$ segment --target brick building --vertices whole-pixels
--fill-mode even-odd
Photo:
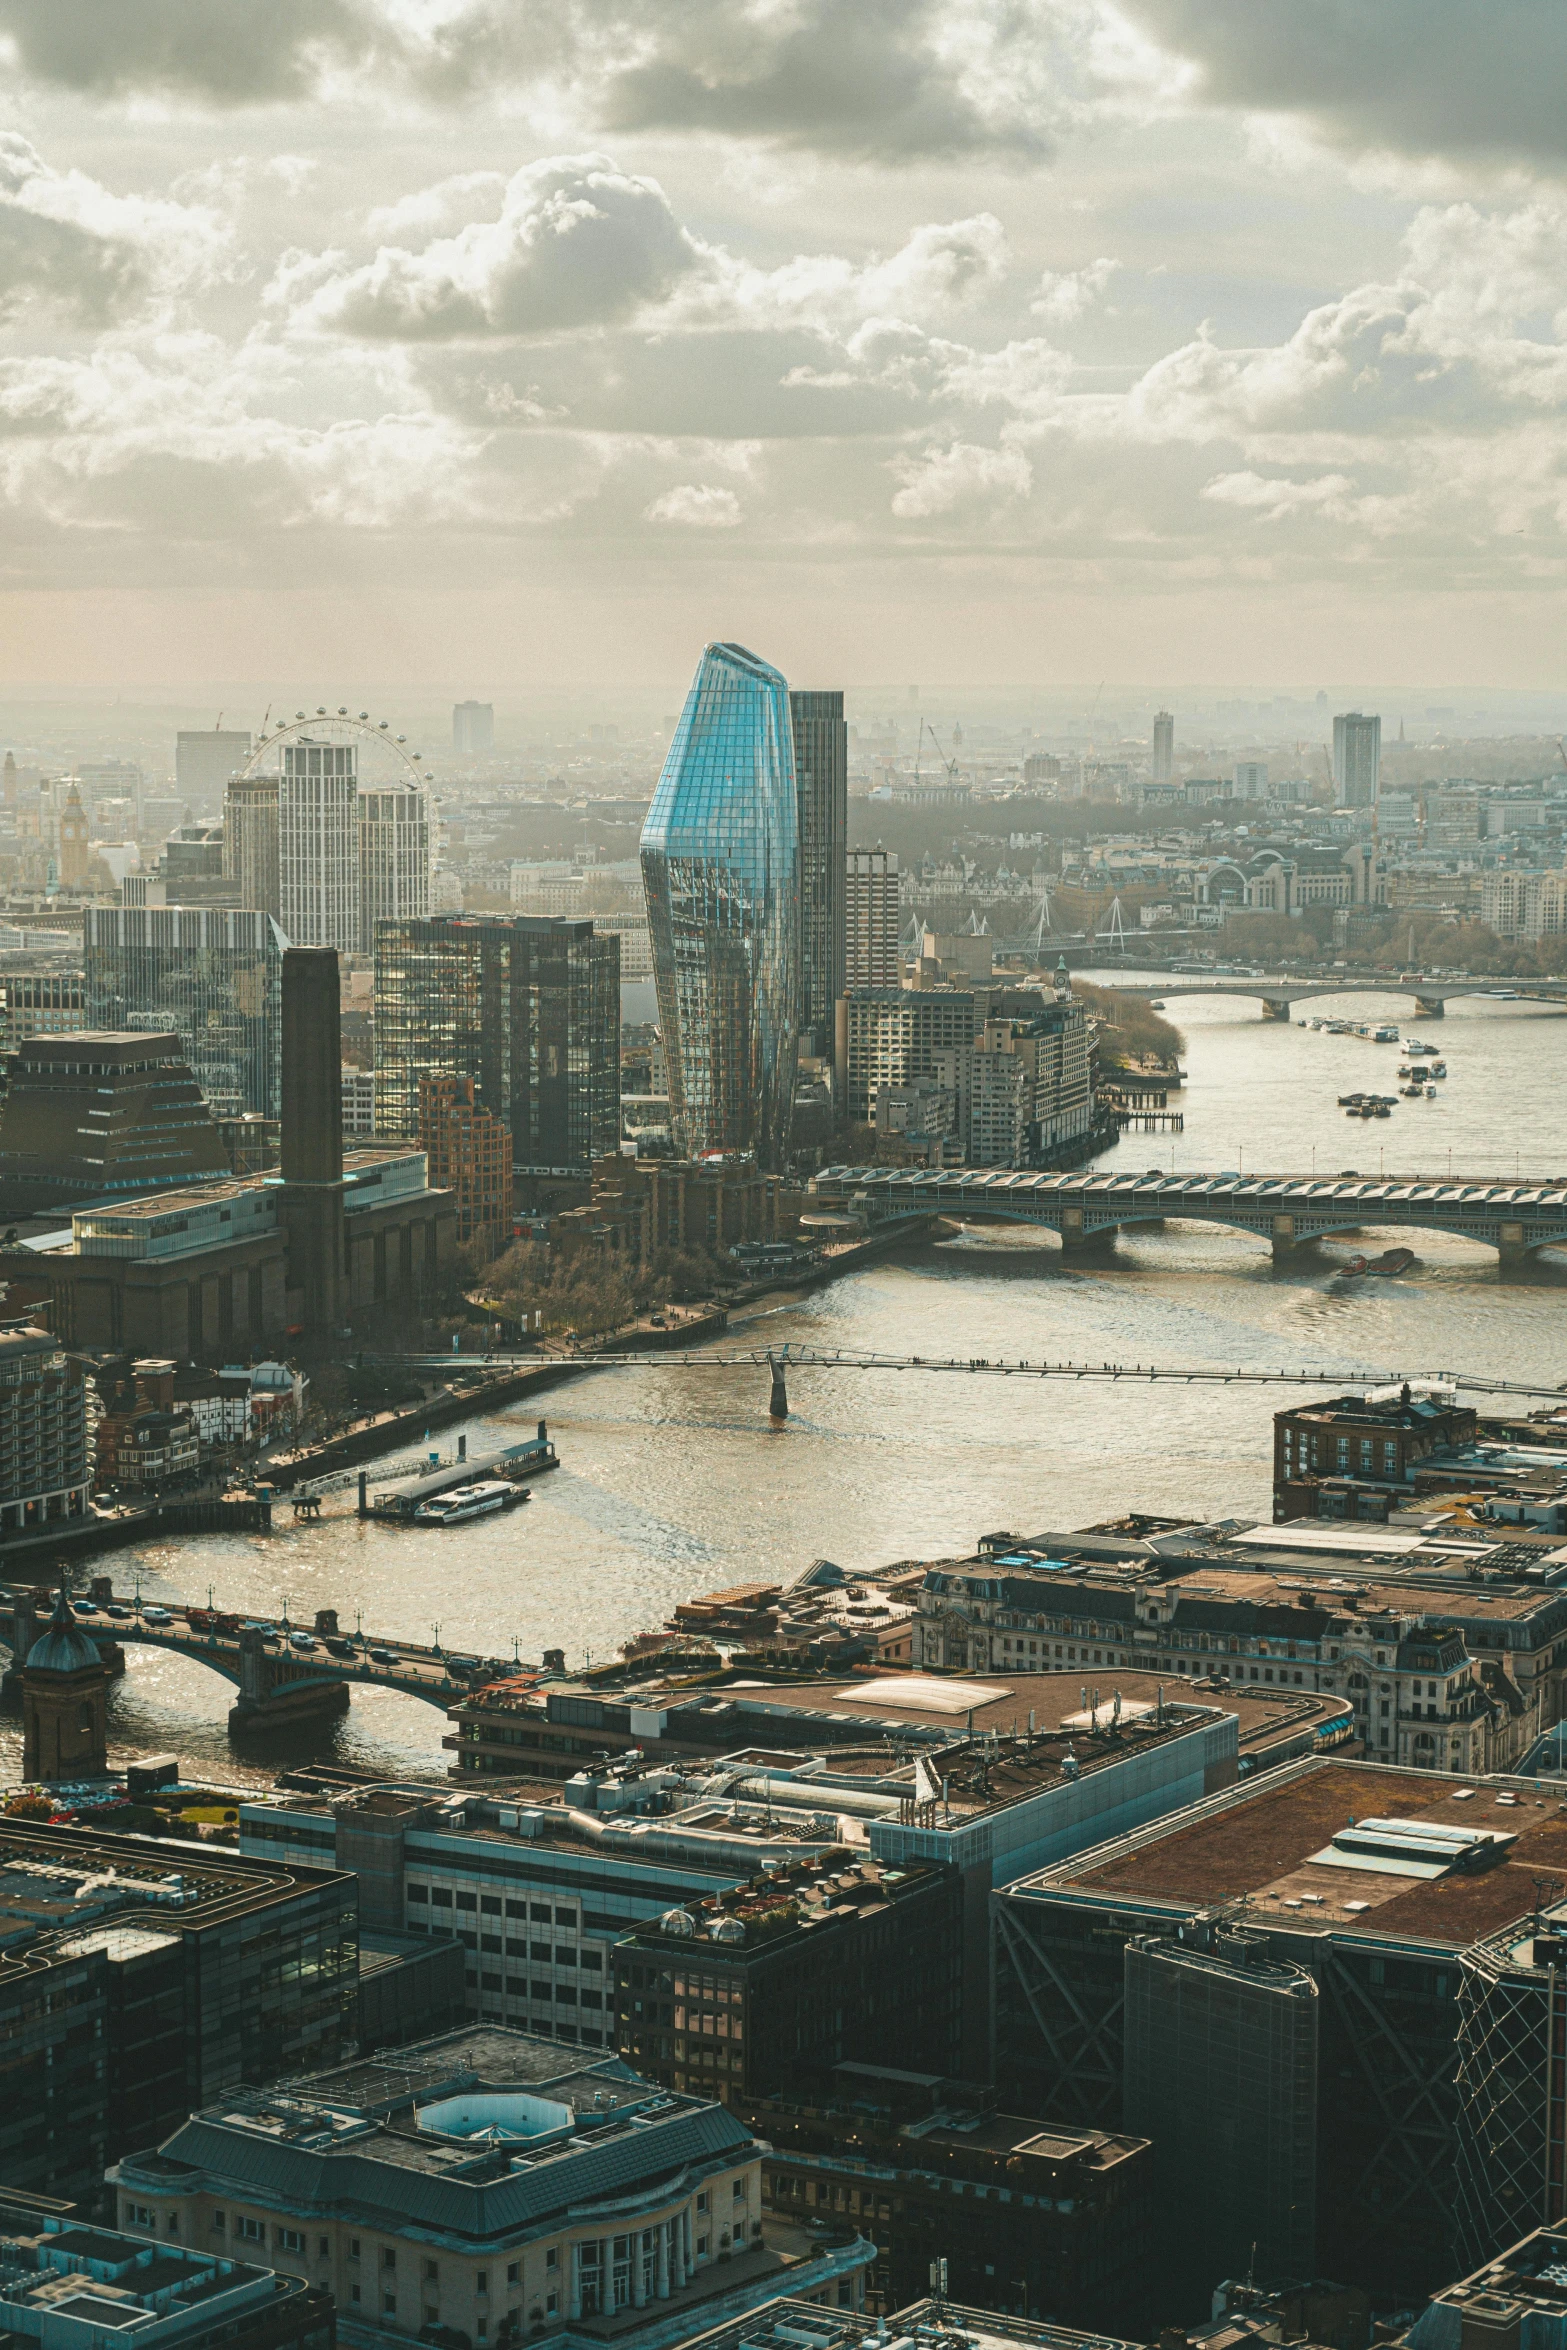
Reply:
[[[445,1075],[419,1079],[419,1143],[426,1153],[431,1187],[450,1191],[455,1202],[457,1245],[475,1248],[492,1260],[510,1245],[513,1217],[513,1145],[510,1130],[501,1119],[477,1103],[475,1081],[471,1076]]]

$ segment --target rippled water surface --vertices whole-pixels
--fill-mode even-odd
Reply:
[[[1081,1386],[953,1375],[791,1370],[788,1425],[769,1424],[766,1371],[700,1369],[676,1356],[644,1370],[597,1373],[558,1389],[547,1405],[563,1467],[538,1481],[526,1510],[456,1530],[402,1531],[360,1523],[340,1496],[319,1525],[257,1538],[192,1539],[109,1561],[121,1585],[140,1567],[143,1591],[289,1614],[305,1621],[322,1604],[373,1629],[493,1652],[562,1646],[574,1665],[663,1620],[677,1598],[727,1583],[788,1577],[820,1555],[857,1569],[964,1551],[987,1530],[1065,1528],[1128,1506],[1268,1516],[1271,1419],[1281,1391],[1241,1387]],[[1331,1377],[1363,1365],[1567,1382],[1567,1254],[1504,1276],[1486,1250],[1431,1235],[1412,1236],[1419,1264],[1399,1281],[1350,1284],[1335,1276],[1348,1241],[1276,1271],[1262,1243],[1216,1229],[1171,1225],[1126,1237],[1106,1260],[1066,1269],[1050,1236],[992,1226],[906,1250],[836,1285],[750,1316],[751,1336],[904,1353],[1268,1366],[1309,1362]],[[1442,1045],[1451,1073],[1437,1102],[1404,1103],[1377,1125],[1346,1121],[1335,1096],[1350,1089],[1395,1090],[1395,1050],[1261,1021],[1252,1003],[1171,997],[1168,1007],[1188,1040],[1182,1136],[1128,1136],[1106,1162],[1121,1167],[1532,1175],[1567,1170],[1567,1020],[1522,1004],[1458,1002],[1441,1025],[1405,1024]],[[134,1650],[113,1707],[118,1748],[170,1747],[231,1779],[265,1778],[279,1751],[242,1758],[225,1736],[229,1686],[189,1662]],[[391,1769],[442,1769],[444,1716],[414,1700],[370,1692],[331,1730],[286,1749]],[[469,1425],[470,1451],[522,1434],[536,1413]],[[1386,999],[1345,998],[1332,1012],[1395,1016]],[[15,1766],[15,1732],[0,1730],[0,1767]]]

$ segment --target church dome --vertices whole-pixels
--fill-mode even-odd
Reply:
[[[29,1674],[40,1671],[57,1674],[72,1674],[101,1667],[102,1662],[96,1645],[75,1621],[62,1587],[47,1632],[33,1644],[26,1657],[24,1671]]]

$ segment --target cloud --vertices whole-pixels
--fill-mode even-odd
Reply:
[[[657,182],[623,173],[608,157],[554,157],[519,170],[507,185],[497,219],[473,222],[417,251],[389,245],[358,269],[340,266],[341,256],[327,256],[295,319],[342,334],[410,341],[546,333],[607,324],[666,294],[698,262],[697,248],[677,222]],[[274,287],[283,300],[295,299],[310,273],[301,256],[293,256]]]
[[[14,132],[0,132],[0,312],[13,310],[24,300],[45,302],[88,325],[108,323],[155,296],[209,280],[226,260],[230,232],[214,209],[163,199],[117,195],[79,171],[59,171],[46,163],[26,139]]]
[[[1119,264],[1112,258],[1102,257],[1076,271],[1061,273],[1045,272],[1041,277],[1038,292],[1030,307],[1032,313],[1055,325],[1068,325],[1080,317],[1100,299]]]
[[[726,487],[706,484],[685,484],[672,487],[654,499],[645,509],[645,520],[656,523],[669,523],[688,527],[729,529],[741,524],[743,512],[736,494]]]
[[[1494,158],[1559,167],[1567,160],[1567,123],[1560,97],[1567,75],[1567,12],[1551,0],[1274,0],[1120,0],[1128,15],[1151,36],[1200,70],[1200,94],[1213,104],[1303,117],[1323,138],[1356,150],[1390,150],[1416,157]]]
[[[398,48],[385,13],[370,0],[267,0],[259,7],[246,0],[129,0],[0,0],[0,36],[21,75],[100,98],[152,92],[231,106],[296,97],[317,91],[331,71],[357,66]]]
[[[892,498],[892,512],[901,519],[925,519],[966,508],[1026,497],[1032,486],[1032,469],[1026,457],[1016,448],[994,448],[956,441],[944,448],[931,448],[916,456],[901,455],[891,460],[891,469],[904,484]]]

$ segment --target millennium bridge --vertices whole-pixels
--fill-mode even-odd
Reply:
[[[982,1169],[929,1170],[836,1166],[818,1172],[810,1186],[818,1208],[842,1212],[873,1231],[913,1218],[995,1219],[1038,1225],[1055,1231],[1068,1252],[1108,1244],[1121,1229],[1176,1219],[1228,1227],[1269,1241],[1277,1262],[1330,1235],[1392,1228],[1439,1231],[1473,1240],[1494,1249],[1505,1265],[1518,1265],[1543,1248],[1567,1245],[1567,1177],[1542,1183],[1282,1175],[1047,1172]]]

